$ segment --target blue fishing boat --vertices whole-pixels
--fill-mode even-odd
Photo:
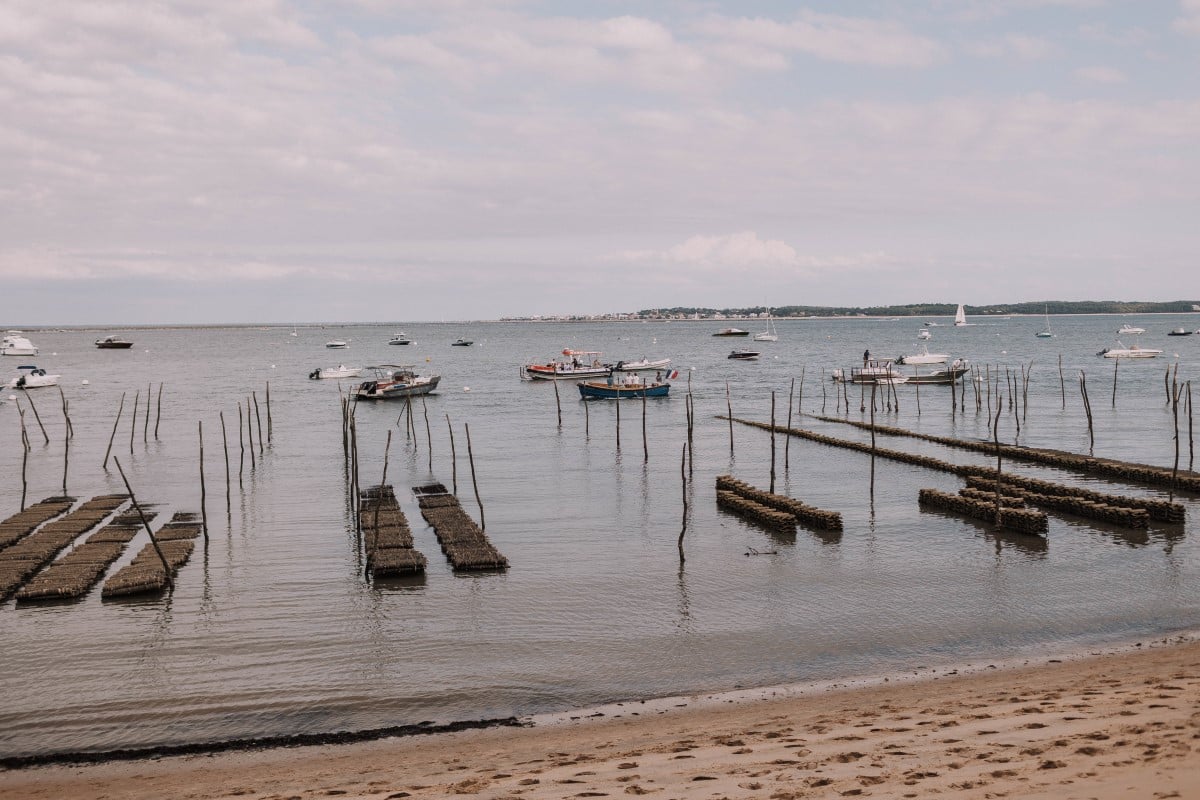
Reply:
[[[671,384],[657,377],[651,381],[633,373],[622,377],[610,378],[605,381],[591,381],[579,382],[577,386],[583,400],[598,399],[611,399],[664,397],[668,396]],[[673,372],[667,377],[674,377],[678,372]]]

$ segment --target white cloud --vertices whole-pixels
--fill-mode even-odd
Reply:
[[[1099,65],[1079,68],[1074,71],[1074,75],[1079,79],[1090,82],[1114,85],[1127,83],[1128,79],[1124,73],[1116,69]]]
[[[708,273],[720,274],[729,270],[742,271],[750,270],[823,272],[830,270],[848,270],[885,265],[890,260],[884,252],[872,252],[849,255],[801,255],[794,247],[779,239],[763,239],[754,231],[743,231],[737,233],[718,235],[696,235],[666,249],[626,251],[612,256],[613,260],[637,263],[653,263],[672,264],[697,268]]]
[[[933,39],[913,33],[896,22],[802,11],[793,22],[784,22],[763,18],[738,18],[711,16],[697,25],[697,30],[713,39],[769,51],[800,52],[826,61],[883,66],[925,67],[945,58],[944,48]]]
[[[1023,61],[1037,61],[1049,58],[1058,53],[1058,48],[1051,42],[1041,37],[1016,34],[1009,34],[1002,37],[971,43],[966,46],[967,52],[976,56],[990,58],[1010,57]]]
[[[1180,0],[1180,16],[1173,21],[1172,27],[1182,33],[1192,35],[1200,35],[1200,0]]]

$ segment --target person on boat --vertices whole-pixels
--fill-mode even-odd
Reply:
[[[863,359],[863,366],[866,367],[870,358],[869,348],[868,350],[864,350]]]
[[[662,382],[662,375],[661,371],[657,371],[655,377],[655,383],[657,384]]]

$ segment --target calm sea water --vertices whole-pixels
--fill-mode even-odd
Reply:
[[[132,351],[97,351],[88,331],[30,332],[42,355],[1,360],[7,373],[30,361],[61,374],[74,425],[67,488],[79,498],[123,489],[115,468],[100,469],[121,395],[127,408],[113,446],[140,499],[163,512],[200,510],[197,422],[204,423],[209,542],[195,552],[166,600],[102,603],[98,590],[76,603],[35,607],[0,605],[0,754],[7,756],[342,730],[542,712],[615,700],[884,672],[923,665],[1087,646],[1194,627],[1200,619],[1199,502],[1189,497],[1187,526],[1155,526],[1144,539],[1053,515],[1047,542],[996,535],[985,525],[917,509],[920,487],[959,488],[956,478],[880,460],[873,500],[868,494],[869,460],[861,454],[800,441],[777,440],[777,488],[811,504],[843,513],[843,536],[772,535],[715,509],[714,477],[729,472],[765,488],[770,474],[770,436],[735,426],[733,455],[724,414],[728,384],[735,415],[768,420],[773,390],[782,425],[793,378],[803,412],[835,411],[833,387],[820,372],[855,365],[866,347],[878,356],[917,351],[914,320],[784,320],[758,363],[728,361],[729,349],[752,343],[711,337],[719,323],[492,323],[313,328],[134,330]],[[1078,371],[1087,370],[1098,454],[1171,466],[1174,424],[1163,387],[1164,370],[1177,362],[1181,381],[1200,373],[1200,337],[1167,338],[1171,327],[1200,328],[1197,316],[1052,318],[1056,339],[1036,339],[1043,319],[979,320],[975,327],[935,327],[930,349],[1015,371],[1033,361],[1027,415],[1018,434],[1011,415],[1000,422],[1006,440],[1086,452],[1089,440],[1078,388]],[[363,483],[379,481],[388,429],[394,434],[387,470],[430,568],[421,581],[365,581],[348,505],[337,382],[306,379],[317,365],[412,362],[443,375],[441,390],[418,409],[416,442],[397,426],[398,404],[363,405],[358,412]],[[603,350],[610,359],[671,356],[681,373],[670,398],[646,405],[649,460],[643,457],[641,404],[623,403],[618,448],[614,403],[581,404],[571,383],[561,383],[562,425],[558,424],[553,385],[519,381],[519,364],[549,357],[566,347]],[[456,435],[458,494],[476,518],[463,424],[469,424],[488,535],[513,565],[504,574],[453,575],[406,489],[433,479],[452,483],[448,417]],[[924,387],[919,415],[912,387],[900,387],[901,409],[877,419],[926,432],[987,438],[986,414],[951,415],[948,387]],[[31,418],[30,501],[59,492],[62,484],[63,418],[57,391],[32,394],[52,441],[46,445]],[[0,403],[0,516],[19,508],[21,457],[16,407]],[[273,441],[238,473],[237,405],[256,391],[264,423],[266,382],[270,381]],[[1113,363],[1095,356],[1126,320],[1149,328],[1140,344],[1167,350],[1163,358],[1121,364],[1112,408]],[[691,374],[698,421],[683,564],[676,549],[682,516],[686,375]],[[987,459],[914,440],[884,440],[885,445],[966,463]],[[164,385],[158,438],[143,442],[145,396]],[[223,412],[231,440],[233,483],[227,509],[219,413]],[[793,423],[852,440],[868,438],[862,430],[805,419]],[[1083,478],[1015,464],[1012,469],[1078,484]],[[1087,481],[1105,489],[1158,496],[1155,490]],[[405,349],[385,344],[398,329],[416,340]],[[130,428],[129,407],[140,390],[138,427]],[[345,352],[323,347],[333,337],[351,340]],[[470,349],[449,347],[460,335],[477,341]],[[1067,377],[1063,410],[1058,357]],[[143,533],[114,570],[142,546]],[[428,411],[433,468],[423,414]]]

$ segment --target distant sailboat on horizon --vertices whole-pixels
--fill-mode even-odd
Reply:
[[[1037,333],[1036,338],[1052,338],[1055,334],[1051,331],[1048,314],[1048,305],[1045,311],[1045,318],[1046,326],[1044,330]]]
[[[966,318],[964,304],[959,304],[956,311],[954,322],[954,326],[960,327],[968,325]]]
[[[756,341],[777,342],[779,338],[775,329],[769,309],[767,311],[767,330],[761,332],[754,335],[753,339]]]

